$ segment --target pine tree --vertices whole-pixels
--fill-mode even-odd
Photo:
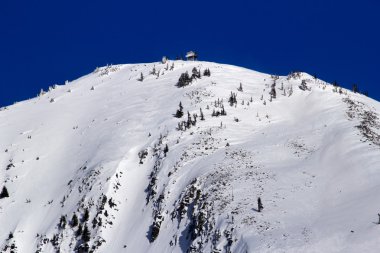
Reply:
[[[165,156],[166,158],[166,155],[169,150],[167,143],[166,145],[163,151],[164,151]]]
[[[293,90],[292,86],[291,86],[288,93],[289,95],[288,94],[289,98],[292,94],[293,92]]]
[[[83,221],[85,222],[89,220],[89,211],[87,207],[85,210],[85,212],[83,216]]]
[[[66,223],[66,218],[63,214],[60,219],[59,226],[61,229],[65,229],[66,225],[67,221]]]
[[[270,96],[271,94],[271,99],[274,98],[275,100],[276,96],[276,91],[275,87],[272,87],[271,89]]]
[[[71,220],[71,227],[76,227],[78,224],[79,223],[78,218],[76,214],[77,213],[74,213]]]
[[[192,124],[191,116],[188,110],[187,115],[188,113],[188,118],[186,124],[186,126],[189,130]]]
[[[304,91],[310,89],[307,87],[306,80],[302,80],[301,85],[300,84],[299,88]]]
[[[183,107],[181,101],[179,104],[179,108],[174,116],[178,118],[181,118],[183,115]]]
[[[186,73],[182,73],[177,83],[177,87],[182,87],[186,86],[190,84],[192,80],[189,75],[188,72],[184,72]]]
[[[243,92],[243,90],[242,83],[240,83],[238,90],[238,91]]]
[[[81,239],[85,242],[86,242],[90,241],[91,237],[90,231],[89,230],[87,224],[85,224],[82,234],[82,235]]]
[[[231,92],[229,99],[229,103],[231,107],[232,106],[237,103],[237,100],[236,93]]]
[[[4,185],[3,188],[0,194],[0,199],[4,198],[9,197],[9,194],[7,189]]]
[[[153,68],[151,72],[150,73],[150,74],[155,75],[156,74],[156,70],[154,65]]]
[[[144,79],[143,73],[141,72],[140,74],[140,78],[138,79],[137,80],[142,82]]]
[[[192,79],[200,78],[201,76],[200,75],[200,71],[199,71],[194,67],[192,70]]]
[[[227,114],[225,110],[224,105],[222,105],[222,109],[221,114],[222,116],[226,116]]]
[[[203,112],[201,107],[200,109],[200,120],[204,121],[205,120]]]
[[[92,226],[93,224],[92,228],[95,229],[98,224],[96,217],[94,217],[94,219],[92,221]]]
[[[262,202],[260,196],[257,201],[258,203],[258,212],[261,212],[263,208]]]
[[[355,93],[359,92],[358,85],[357,84],[353,84],[352,92],[353,91]]]
[[[82,224],[79,224],[78,228],[76,232],[76,236],[81,236],[83,231]]]
[[[211,74],[209,69],[205,69],[203,73],[204,76],[210,76]]]
[[[195,113],[194,115],[193,113],[193,118],[192,125],[195,126],[197,122],[197,117],[199,116]]]

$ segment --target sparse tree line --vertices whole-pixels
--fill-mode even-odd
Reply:
[[[196,126],[197,121],[198,117],[199,117],[197,113],[195,113],[191,115],[189,111],[187,113],[187,120],[183,120],[179,122],[178,121],[178,125],[177,130],[182,131],[184,131],[191,128],[191,126]],[[182,118],[184,115],[182,103],[181,101],[179,104],[179,107],[176,112],[173,116],[177,118]],[[202,110],[200,107],[200,120],[205,120],[205,118]]]
[[[150,75],[156,76],[157,80],[159,77],[161,72],[158,70],[156,70],[155,64],[152,69],[149,73],[149,75]],[[174,63],[173,61],[169,68],[169,63],[166,64],[166,67],[162,68],[167,71],[170,70],[170,71],[174,70]],[[142,82],[143,82],[145,78],[144,74],[141,71],[140,73],[140,77],[136,80]]]

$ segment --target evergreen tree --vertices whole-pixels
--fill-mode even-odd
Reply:
[[[271,94],[271,99],[274,98],[276,98],[276,91],[275,87],[272,87],[271,89],[270,96]]]
[[[177,87],[182,87],[186,86],[190,84],[192,80],[189,75],[188,72],[184,72],[186,73],[182,73],[177,83]]]
[[[66,225],[67,221],[66,223],[66,218],[63,214],[60,219],[59,226],[61,229],[65,229]]]
[[[95,216],[93,220],[92,221],[92,225],[94,226],[92,226],[94,230],[98,224],[96,217]]]
[[[144,79],[143,73],[141,72],[140,74],[140,78],[138,79],[137,80],[142,82]]]
[[[210,76],[211,74],[209,69],[205,69],[203,73],[204,76]]]
[[[222,109],[221,114],[222,116],[226,116],[227,114],[225,110],[224,105],[222,105]]]
[[[357,84],[353,84],[352,92],[353,91],[355,93],[359,92],[358,85]]]
[[[201,107],[200,109],[200,120],[203,120],[201,121],[205,120],[204,115]]]
[[[89,212],[88,208],[86,208],[83,216],[83,221],[85,222],[89,220]]]
[[[201,78],[200,74],[200,70],[199,72],[195,67],[192,69],[192,79]]]
[[[299,88],[304,91],[310,89],[307,87],[306,80],[302,80],[301,85],[300,84]]]
[[[78,218],[76,214],[77,213],[74,213],[71,220],[71,227],[76,227],[78,224],[79,223]]]
[[[238,90],[238,91],[243,92],[243,90],[242,83],[240,83]]]
[[[188,110],[187,115],[188,113],[188,118],[186,123],[186,127],[189,129],[191,127],[192,123],[191,116]]]
[[[263,208],[262,202],[260,196],[257,201],[258,203],[258,212],[261,212]]]
[[[86,242],[90,241],[91,237],[90,231],[89,230],[87,224],[85,224],[82,234],[82,235],[81,239],[85,242]]]
[[[150,74],[155,75],[156,74],[156,70],[154,65],[153,68],[151,72],[150,73]]]
[[[82,224],[79,224],[78,228],[76,232],[76,236],[81,236],[83,231]]]
[[[0,194],[0,199],[4,198],[9,197],[9,194],[7,189],[4,185],[3,188]]]
[[[166,155],[169,150],[168,146],[166,143],[164,150],[163,149],[165,156],[166,158]]]
[[[195,126],[197,122],[197,117],[199,116],[195,113],[194,115],[193,113],[193,118],[192,125]]]
[[[181,118],[183,115],[183,107],[181,101],[179,104],[179,108],[174,116],[178,118]]]
[[[237,103],[237,100],[236,93],[231,92],[229,99],[229,103],[231,107],[232,106]]]

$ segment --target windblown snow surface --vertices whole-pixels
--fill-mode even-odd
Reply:
[[[273,76],[234,66],[205,62],[168,61],[168,64],[157,63],[107,66],[77,80],[53,87],[47,92],[35,98],[0,109],[0,144],[1,188],[6,187],[10,196],[0,199],[0,249],[4,252],[222,252],[380,252],[380,227],[377,223],[380,210],[380,137],[379,102],[359,94],[335,87],[305,73],[294,73],[287,76]],[[181,74],[187,71],[191,77],[194,67],[201,72],[201,76],[182,88],[176,86]],[[182,118],[173,117],[182,102],[184,114]],[[262,199],[264,210],[257,212],[257,197]],[[87,228],[91,236],[86,239],[78,228]],[[213,112],[221,112],[223,106],[227,115],[212,117]],[[229,103],[231,92],[236,94],[236,102]],[[270,92],[275,83],[276,98],[271,98]],[[78,224],[71,222],[74,212],[78,218]],[[210,69],[211,76],[203,76],[204,69]],[[200,108],[205,120],[200,119]],[[188,123],[188,111],[192,119]],[[139,81],[142,72],[144,81]],[[167,144],[168,152],[163,152]]]

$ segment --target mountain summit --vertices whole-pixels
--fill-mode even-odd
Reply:
[[[364,96],[327,83],[305,73],[297,72],[284,76],[268,75],[239,67],[208,62],[167,61],[145,64],[115,65],[98,68],[92,73],[64,85],[57,85],[33,99],[0,109],[0,225],[0,251],[5,252],[211,252],[376,252],[379,248],[380,137],[379,102]]]

